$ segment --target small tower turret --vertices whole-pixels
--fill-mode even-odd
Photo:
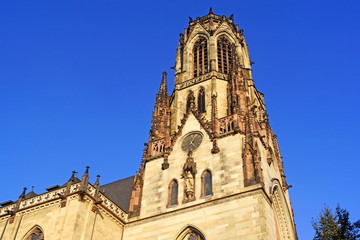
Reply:
[[[156,100],[153,113],[150,133],[149,140],[152,141],[164,138],[169,134],[170,115],[169,108],[169,97],[167,87],[167,73],[165,70],[162,74],[162,78],[159,90],[157,94],[156,95]]]

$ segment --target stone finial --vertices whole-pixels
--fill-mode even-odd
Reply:
[[[72,171],[72,174],[69,180],[67,181],[70,182],[75,182],[76,178],[76,174],[79,172],[75,171]]]
[[[167,94],[167,73],[165,70],[162,74],[162,78],[159,92],[166,92]]]
[[[209,15],[212,14],[213,14],[213,10],[212,7],[210,7],[208,15],[209,13]]]
[[[89,168],[91,167],[87,166],[86,165],[86,169],[82,177],[81,184],[82,189],[84,189],[86,191],[87,186],[89,178]]]
[[[95,192],[95,205],[100,203],[103,202],[99,199],[100,185],[100,175],[95,176],[97,177],[95,183],[94,182]]]
[[[95,177],[97,177],[95,182],[94,185],[96,189],[99,185],[100,187],[100,177],[102,176],[98,175]]]
[[[23,199],[25,197],[27,188],[25,187],[24,187],[22,192],[20,196],[19,195],[19,199]]]
[[[157,140],[165,137],[168,133],[168,129],[167,129],[170,122],[170,113],[169,115],[170,110],[169,107],[170,99],[167,88],[167,73],[165,70],[162,74],[161,84],[160,85],[158,93],[156,95],[156,99],[152,118],[152,122],[151,127],[149,139],[151,141]]]
[[[13,216],[11,217],[14,217],[13,213],[15,213],[18,209],[19,211],[21,201],[25,199],[26,191],[27,189],[28,188],[24,187],[22,192],[19,197],[14,208],[12,210],[12,214]],[[11,222],[9,223],[12,223],[14,219],[13,219],[9,221]]]

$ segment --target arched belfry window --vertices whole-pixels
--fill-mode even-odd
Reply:
[[[23,239],[24,240],[44,240],[44,236],[43,232],[40,227],[37,226],[35,227],[31,230],[29,232]]]
[[[205,37],[200,37],[195,43],[193,49],[193,65],[194,77],[195,77],[199,76],[208,72],[208,58],[207,41]]]
[[[202,195],[203,197],[210,196],[213,194],[212,187],[212,176],[210,171],[208,170],[207,170],[203,172],[202,177]]]
[[[218,65],[218,71],[222,73],[228,74],[229,73],[229,69],[233,61],[233,48],[234,48],[230,41],[226,36],[223,35],[218,38],[217,45]]]
[[[202,87],[201,87],[198,94],[198,109],[200,113],[202,113],[206,112],[205,105],[205,89]]]
[[[169,197],[168,204],[169,206],[173,206],[178,204],[178,184],[176,180],[175,179],[171,181],[169,185]]]

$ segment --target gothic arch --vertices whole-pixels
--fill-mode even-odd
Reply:
[[[204,31],[205,32],[201,32],[203,31],[196,33],[190,36],[189,37],[187,44],[189,51],[192,52],[193,50],[194,45],[196,41],[198,41],[199,38],[205,38],[209,43],[210,36]]]
[[[22,239],[23,240],[44,240],[44,233],[41,227],[37,225],[36,225],[30,229],[25,235]]]
[[[231,42],[232,43],[238,45],[237,40],[236,42],[236,38],[231,31],[226,30],[228,29],[222,29],[224,30],[217,31],[215,35],[216,41],[222,36],[226,36]]]
[[[229,29],[224,27],[223,29],[218,29],[220,30],[215,33],[216,43],[216,49],[218,48],[217,44],[219,37],[224,36],[226,36],[231,42],[235,47],[235,52],[237,57],[242,65],[250,67],[249,63],[247,61],[245,64],[246,59],[249,57],[245,46],[241,44],[240,44],[238,39]]]
[[[176,240],[205,240],[204,234],[196,227],[192,225],[187,225],[178,233],[175,239]]]
[[[193,77],[193,70],[192,66],[193,60],[193,47],[198,38],[203,37],[209,42],[210,35],[207,32],[199,23],[188,36],[188,39],[184,45],[183,45],[181,57],[182,65],[182,71],[186,71],[187,78],[189,78],[189,79]]]
[[[176,206],[178,203],[178,193],[179,185],[177,180],[176,179],[172,179],[169,184],[168,191],[168,206]]]
[[[273,202],[273,207],[275,215],[275,220],[276,228],[278,231],[278,235],[279,233],[278,239],[285,240],[296,240],[296,236],[295,229],[292,223],[292,217],[284,194],[279,180],[277,179],[272,179],[271,186],[270,186],[272,202]]]
[[[199,36],[192,46],[192,52],[191,50],[192,56],[192,67],[193,77],[197,77],[209,72],[209,57],[208,40],[207,38],[203,36]]]
[[[217,70],[222,73],[229,74],[231,66],[237,54],[236,51],[236,47],[234,43],[226,34],[221,34],[223,35],[219,35],[216,39],[217,53]]]

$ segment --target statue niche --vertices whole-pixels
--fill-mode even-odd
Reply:
[[[189,202],[195,200],[195,175],[197,171],[196,170],[196,164],[192,156],[192,151],[188,151],[188,158],[187,156],[186,162],[183,167],[183,171],[181,175],[184,180],[184,198],[183,203]]]

